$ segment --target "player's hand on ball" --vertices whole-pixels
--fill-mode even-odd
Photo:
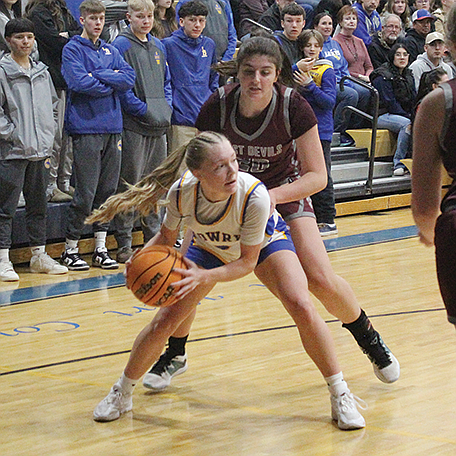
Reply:
[[[184,257],[183,259],[188,268],[189,269],[184,269],[176,268],[172,269],[183,276],[183,278],[177,282],[172,283],[171,285],[176,288],[179,288],[177,292],[174,293],[175,298],[179,300],[182,299],[195,289],[198,286],[207,283],[207,277],[206,270],[200,268],[192,261]]]
[[[125,262],[125,268],[123,274],[125,278],[127,277],[129,269],[132,263],[132,260],[136,254],[141,250],[139,249],[135,249],[133,252],[133,253],[129,259]],[[130,289],[130,287],[128,281],[126,281],[126,288],[129,289]]]

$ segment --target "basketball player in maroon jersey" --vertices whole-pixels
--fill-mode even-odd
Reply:
[[[279,298],[297,326],[305,350],[318,367],[328,386],[331,402],[331,414],[340,429],[359,429],[365,426],[364,419],[357,409],[358,399],[350,392],[341,372],[330,331],[312,303],[307,287],[307,281],[298,259],[285,222],[274,209],[271,215],[269,194],[263,183],[249,174],[239,172],[235,151],[223,134],[204,132],[191,140],[186,148],[179,149],[145,179],[122,194],[115,195],[92,217],[91,222],[110,219],[117,212],[145,208],[150,211],[154,197],[156,202],[164,190],[170,187],[167,197],[166,213],[160,231],[147,245],[175,245],[182,219],[195,235],[194,241],[186,253],[188,269],[177,269],[184,277],[174,285],[180,287],[176,293],[177,303],[159,310],[153,319],[136,338],[126,368],[107,396],[96,406],[93,417],[97,421],[113,421],[132,409],[132,396],[135,385],[160,354],[173,331],[194,314],[198,304],[219,281],[228,282],[244,276],[253,271],[272,293]],[[313,186],[318,189],[326,186],[326,171],[323,156],[315,155],[307,164],[315,175]],[[188,171],[172,185],[185,154]],[[219,240],[207,234],[220,230]]]
[[[295,91],[277,82],[282,68],[282,57],[278,44],[272,39],[254,36],[243,43],[237,57],[237,75],[239,82],[225,86],[214,92],[201,109],[196,126],[201,131],[207,130],[221,132],[227,136],[236,151],[240,169],[253,175],[264,182],[269,191],[272,207],[276,207],[289,226],[299,259],[308,279],[310,291],[320,300],[328,311],[342,322],[344,327],[350,331],[373,365],[375,375],[386,384],[398,380],[400,373],[400,365],[359,305],[351,286],[333,270],[319,232],[309,197],[314,191],[315,175],[308,165],[315,154],[322,154],[315,117],[309,104]],[[144,386],[158,390],[169,385],[173,376],[186,369],[185,346],[192,322],[191,315],[171,337],[166,351],[145,377]]]
[[[435,245],[437,273],[441,293],[447,311],[448,321],[456,326],[456,284],[454,273],[456,265],[456,185],[454,179],[456,172],[456,78],[442,84],[426,96],[420,105],[414,125],[412,184],[412,211],[419,233],[420,241],[429,247]],[[454,60],[456,59],[456,5],[453,5],[447,15],[447,23],[446,44]],[[442,164],[453,180],[448,192],[441,202],[441,170]]]

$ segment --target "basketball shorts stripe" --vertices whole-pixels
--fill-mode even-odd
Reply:
[[[221,260],[211,253],[195,245],[191,245],[188,250],[185,256],[199,266],[205,269],[212,269],[225,265]],[[257,265],[261,264],[266,258],[276,251],[287,250],[295,252],[295,248],[287,229],[285,233],[280,233],[280,238],[272,240],[264,247],[261,249]]]

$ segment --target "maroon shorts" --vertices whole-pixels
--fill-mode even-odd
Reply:
[[[438,280],[441,293],[446,309],[449,322],[456,325],[456,282],[455,278],[456,264],[456,210],[442,213],[437,220],[435,232],[436,263]]]
[[[294,219],[302,217],[311,217],[315,218],[315,216],[310,196],[306,198],[301,200],[282,204],[275,205],[277,210],[285,221],[288,222]],[[282,185],[293,182],[299,178],[297,174],[296,176],[290,176],[283,182],[279,185]]]
[[[279,204],[276,206],[277,210],[281,215],[286,222],[288,222],[294,219],[302,217],[311,217],[315,218],[314,212],[310,198],[306,198],[301,200],[289,203]]]

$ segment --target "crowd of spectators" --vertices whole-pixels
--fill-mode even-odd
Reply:
[[[215,72],[216,64],[233,62],[237,47],[252,34],[268,33],[282,46],[287,71],[295,73],[290,82],[313,107],[319,120],[319,129],[328,171],[328,187],[313,200],[322,235],[337,233],[331,175],[330,148],[333,132],[339,133],[341,147],[355,144],[346,130],[366,126],[362,117],[343,111],[348,105],[370,114],[372,89],[377,88],[380,98],[379,126],[398,134],[398,144],[394,159],[393,175],[402,175],[407,172],[400,160],[409,154],[416,95],[425,74],[436,70],[453,78],[455,69],[445,45],[445,22],[452,0],[416,0],[412,3],[405,0],[295,0],[178,0],[132,0],[128,2],[105,0],[31,0],[25,5],[19,0],[0,0],[0,51],[4,54],[0,64],[6,74],[12,68],[17,69],[24,87],[32,88],[36,64],[51,82],[49,105],[55,120],[53,140],[50,147],[40,145],[40,130],[19,145],[16,137],[20,122],[38,123],[21,113],[16,117],[10,104],[8,82],[0,77],[0,167],[10,165],[11,157],[21,156],[24,165],[19,172],[20,193],[7,190],[11,185],[9,171],[0,172],[0,265],[0,280],[19,280],[9,259],[12,218],[22,196],[29,218],[31,203],[36,197],[25,182],[30,163],[39,161],[47,171],[45,200],[57,203],[69,202],[65,249],[59,263],[45,256],[42,236],[28,228],[33,253],[41,255],[40,263],[34,261],[34,272],[57,273],[88,269],[90,265],[79,255],[78,246],[85,218],[111,195],[138,181],[161,163],[166,154],[197,134],[195,122],[203,102],[226,81]],[[116,217],[114,224],[118,246],[116,259],[111,258],[106,248],[107,226],[94,226],[95,250],[91,265],[107,269],[116,268],[130,257],[134,214]],[[155,235],[161,216],[154,214],[141,223],[146,240]],[[12,48],[16,38],[27,40],[27,55],[18,59]]]

